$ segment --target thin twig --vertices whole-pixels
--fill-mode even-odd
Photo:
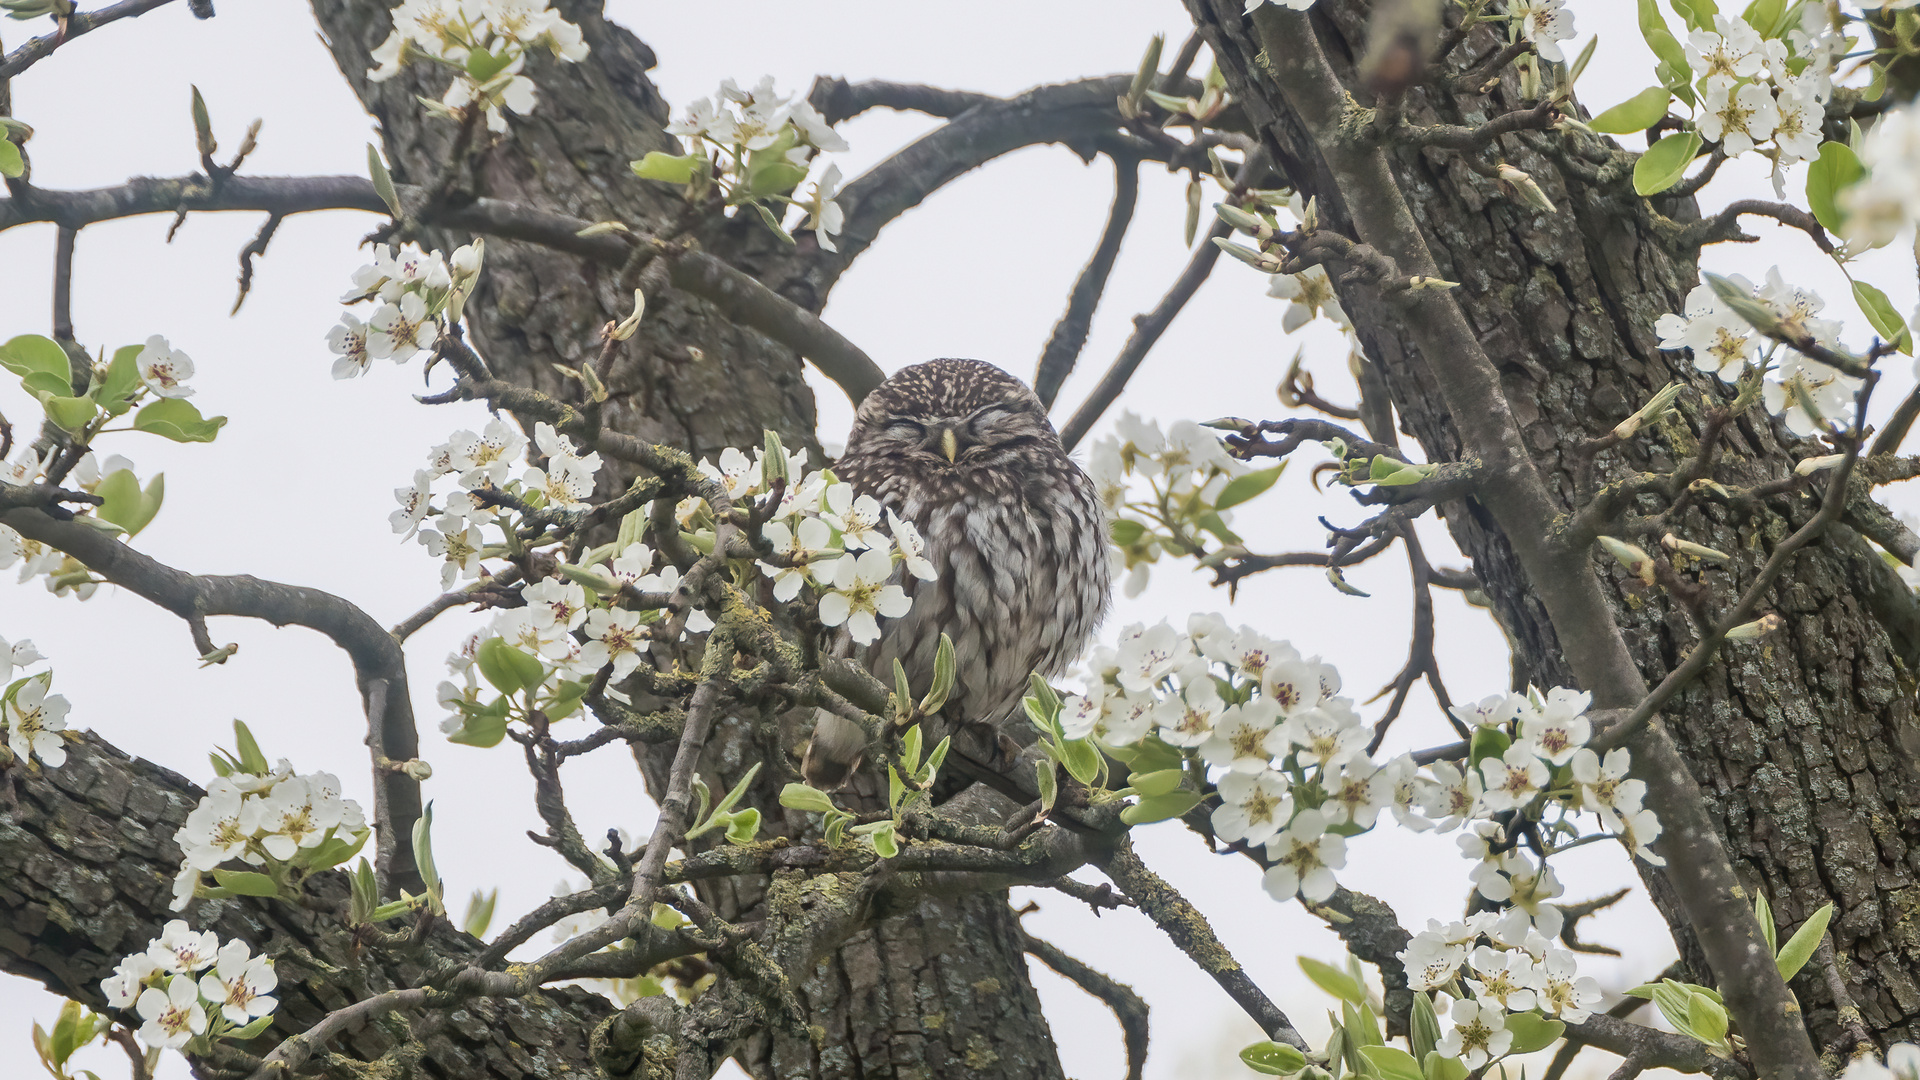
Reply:
[[[1023,926],[1021,933],[1024,950],[1039,959],[1050,968],[1108,1006],[1121,1027],[1128,1060],[1127,1080],[1142,1080],[1149,1041],[1149,1006],[1132,988],[1094,969],[1055,946],[1026,932]]]
[[[122,2],[90,13],[76,13],[66,18],[61,30],[34,38],[7,54],[0,62],[0,83],[23,72],[67,42],[119,19],[138,16],[163,5],[170,0],[122,0]]]
[[[1137,204],[1139,159],[1129,155],[1115,155],[1112,159],[1115,175],[1115,193],[1111,209],[1097,248],[1076,280],[1065,312],[1057,322],[1037,364],[1033,387],[1044,406],[1050,409],[1064,380],[1071,374],[1087,338],[1093,316],[1102,297],[1121,244],[1131,222]]]

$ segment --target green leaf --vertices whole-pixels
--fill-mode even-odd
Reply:
[[[125,411],[125,402],[140,386],[136,359],[145,346],[129,345],[116,350],[104,376],[96,381],[90,391],[91,397],[114,416]]]
[[[497,745],[504,739],[508,724],[505,708],[495,710],[475,710],[467,714],[460,729],[448,737],[449,742],[481,748],[490,748]],[[497,703],[504,706],[507,700],[503,698]]]
[[[1675,11],[1686,23],[1690,30],[1713,30],[1713,18],[1718,12],[1715,0],[1670,0],[1671,5]]]
[[[1051,810],[1057,798],[1058,784],[1054,761],[1050,760],[1035,762],[1038,791],[1043,813]]]
[[[862,826],[854,831],[859,832],[865,829],[865,835],[876,851],[883,858],[892,858],[898,855],[899,850],[894,823],[890,820],[875,823],[871,826]]]
[[[1770,952],[1778,952],[1777,927],[1773,917],[1770,905],[1764,894],[1756,894],[1754,909],[1756,918]]]
[[[782,158],[772,158],[751,166],[746,179],[746,193],[754,197],[787,194],[806,178],[807,170]]]
[[[1202,796],[1197,792],[1183,790],[1156,797],[1143,798],[1133,805],[1123,809],[1120,815],[1122,822],[1130,826],[1144,825],[1180,817],[1199,804]]]
[[[546,670],[541,661],[498,637],[491,637],[482,643],[475,656],[484,677],[504,694],[511,695],[523,689],[538,686],[544,679]]]
[[[203,156],[211,155],[218,148],[212,132],[210,116],[202,95],[196,86],[190,85],[191,95],[190,113],[196,136],[196,147]]]
[[[1343,1025],[1355,1041],[1356,1049],[1385,1045],[1386,1041],[1377,1017],[1367,1003],[1363,1002],[1356,1008],[1351,1002],[1342,1002]],[[1356,977],[1355,982],[1364,986],[1364,982]]]
[[[468,74],[476,83],[486,83],[504,70],[511,62],[512,58],[504,48],[497,55],[486,50],[476,48],[469,50],[465,66]]]
[[[235,1029],[227,1034],[226,1039],[244,1042],[258,1037],[265,1032],[274,1020],[274,1015],[270,1013],[254,1019],[244,1026]]]
[[[1764,38],[1777,37],[1782,28],[1778,25],[1785,13],[1786,0],[1754,0],[1746,9],[1742,18]]]
[[[1424,1061],[1435,1048],[1441,1037],[1441,1030],[1433,1006],[1431,993],[1415,991],[1413,1004],[1410,1014],[1409,1041],[1416,1059]]]
[[[1510,1014],[1507,1019],[1507,1029],[1513,1033],[1513,1041],[1509,1053],[1515,1055],[1531,1053],[1549,1046],[1561,1037],[1565,1029],[1565,1024],[1557,1020],[1550,1020],[1534,1012]]]
[[[1282,1076],[1297,1073],[1306,1067],[1306,1057],[1299,1049],[1283,1043],[1265,1041],[1255,1043],[1242,1049],[1239,1053],[1240,1060],[1250,1069],[1260,1074]]]
[[[702,159],[698,154],[679,156],[667,154],[659,151],[651,151],[641,159],[631,163],[631,169],[638,178],[683,185],[690,182],[695,169]]]
[[[269,876],[258,872],[215,869],[211,873],[220,886],[238,895],[262,897],[278,896],[280,890],[278,884]]]
[[[1699,149],[1701,142],[1699,135],[1692,132],[1680,132],[1665,136],[1645,152],[1635,164],[1633,181],[1636,194],[1648,196],[1667,190],[1680,180]]]
[[[1116,518],[1110,524],[1110,537],[1113,544],[1122,547],[1129,547],[1138,542],[1146,533],[1146,528],[1143,522],[1126,518]]]
[[[68,432],[79,433],[94,418],[97,408],[93,400],[85,397],[52,396],[42,399],[42,405],[48,419],[57,426]]]
[[[725,834],[727,841],[740,846],[751,843],[757,838],[762,816],[757,808],[749,808],[732,814]]]
[[[1186,774],[1184,769],[1175,768],[1146,773],[1135,773],[1128,778],[1129,785],[1143,797],[1155,797],[1169,794],[1179,789]]]
[[[1819,157],[1808,165],[1806,184],[1807,205],[1821,225],[1831,231],[1838,232],[1844,223],[1844,216],[1836,202],[1840,192],[1860,179],[1866,171],[1854,151],[1844,143],[1829,141],[1821,144]]]
[[[1423,1056],[1423,1072],[1426,1080],[1467,1080],[1470,1070],[1457,1058],[1444,1056],[1436,1050]]]
[[[940,637],[936,652],[933,680],[928,692],[920,704],[920,711],[929,715],[939,712],[944,706],[951,692],[957,676],[957,660],[953,644],[949,636],[943,633]]]
[[[0,345],[0,367],[24,378],[36,372],[42,372],[56,376],[69,388],[62,392],[71,393],[72,364],[64,350],[54,340],[38,335],[19,335]]]
[[[1226,510],[1246,502],[1264,493],[1273,486],[1285,468],[1285,461],[1273,467],[1247,473],[1233,479],[1222,490],[1215,502],[1215,510]]]
[[[67,375],[41,371],[34,371],[23,376],[21,380],[23,388],[37,399],[41,401],[70,395],[72,388],[71,378]]]
[[[543,707],[549,719],[553,721],[564,719],[576,712],[584,696],[590,687],[588,682],[583,680],[567,680],[560,683]]]
[[[369,829],[360,833],[356,839],[347,839],[335,834],[330,836],[319,845],[305,853],[304,863],[310,871],[328,869],[341,864],[358,854],[372,834]]]
[[[389,171],[379,151],[372,143],[367,143],[367,150],[369,175],[376,192],[391,212],[394,218],[399,219],[404,215]]]
[[[809,812],[832,813],[837,809],[827,794],[802,783],[789,783],[782,790],[779,801],[782,806]]]
[[[233,724],[236,738],[237,761],[243,772],[259,776],[268,775],[271,771],[268,760],[259,746],[249,727],[242,721],[236,719]]]
[[[135,429],[157,434],[176,442],[213,442],[220,428],[228,421],[226,417],[203,418],[196,407],[184,399],[162,398],[140,409],[132,423]]]
[[[1490,759],[1500,759],[1512,744],[1512,738],[1498,727],[1479,727],[1473,733],[1470,743],[1472,766],[1477,769],[1481,762]]]
[[[1361,1046],[1360,1052],[1380,1073],[1384,1080],[1424,1080],[1423,1071],[1413,1055],[1396,1047],[1380,1045]]]
[[[23,175],[25,167],[23,156],[18,145],[0,136],[0,177],[17,178]]]
[[[1348,974],[1336,967],[1306,956],[1299,956],[1298,960],[1300,967],[1315,984],[1323,990],[1346,1002],[1360,1005],[1366,1001],[1367,995],[1365,988]]]
[[[1851,283],[1854,298],[1869,322],[1883,341],[1897,344],[1901,352],[1911,355],[1913,350],[1911,335],[1904,319],[1896,310],[1884,292],[1866,282],[1856,280]]]
[[[1829,902],[1810,916],[1780,950],[1777,959],[1777,966],[1783,979],[1791,979],[1804,967],[1817,949],[1827,930],[1834,908]]]
[[[1072,777],[1082,784],[1091,786],[1100,775],[1103,765],[1099,750],[1087,739],[1065,741],[1061,744],[1062,762]]]
[[[414,862],[431,900],[433,914],[441,914],[441,882],[432,852],[431,835],[433,805],[430,800],[413,826],[412,835]]]
[[[1599,133],[1625,134],[1647,130],[1666,115],[1671,93],[1665,86],[1647,88],[1623,102],[1605,110],[1588,121],[1588,126]]]

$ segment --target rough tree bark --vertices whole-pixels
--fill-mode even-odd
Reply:
[[[1730,650],[1662,712],[1719,824],[1744,886],[1768,897],[1783,927],[1795,925],[1830,900],[1848,987],[1870,1031],[1886,1042],[1916,1038],[1920,1001],[1920,939],[1913,925],[1920,778],[1916,768],[1914,594],[1854,530],[1836,526],[1823,541],[1799,553],[1766,600],[1787,628],[1763,647]],[[1731,396],[1677,353],[1661,352],[1651,326],[1698,282],[1698,249],[1681,241],[1678,226],[1701,216],[1690,195],[1641,200],[1629,184],[1631,158],[1615,146],[1609,161],[1570,160],[1559,134],[1504,135],[1489,158],[1512,163],[1538,180],[1560,212],[1535,212],[1468,167],[1457,151],[1396,146],[1389,152],[1394,177],[1457,300],[1495,363],[1537,468],[1566,511],[1575,508],[1576,445],[1605,433],[1672,378],[1691,384],[1711,403]],[[1310,131],[1272,78],[1263,41],[1236,0],[1187,0],[1259,134],[1334,229],[1355,236],[1342,191],[1331,183]],[[1447,524],[1492,597],[1494,612],[1516,645],[1520,677],[1543,686],[1574,683],[1548,614],[1492,516],[1470,498],[1445,507]],[[1342,285],[1344,303],[1407,431],[1433,460],[1459,460],[1462,446],[1426,362],[1392,308],[1362,286]],[[1816,512],[1817,499],[1799,495],[1739,509],[1697,504],[1678,522],[1678,534],[1736,556],[1728,571],[1705,573],[1707,622],[1735,601],[1777,544]],[[1694,614],[1665,588],[1645,589],[1615,565],[1598,565],[1635,660],[1650,684],[1678,664],[1701,634]],[[1781,477],[1816,448],[1791,438],[1762,412],[1750,411],[1727,432],[1716,478],[1745,487]],[[1320,0],[1311,16],[1321,46],[1358,105],[1378,104],[1353,68],[1365,49],[1371,5],[1363,0]],[[1411,90],[1403,104],[1407,123],[1477,125],[1523,104],[1511,72],[1490,94],[1456,93],[1431,84]],[[1632,453],[1600,458],[1602,484],[1635,469],[1670,470],[1696,449],[1705,405],[1697,399]],[[1819,1048],[1846,1042],[1816,964],[1794,983]],[[1711,980],[1664,875],[1642,869],[1696,975]],[[1466,38],[1442,73],[1451,77],[1486,59],[1506,41],[1483,28]]]

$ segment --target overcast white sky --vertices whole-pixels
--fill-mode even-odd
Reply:
[[[232,420],[215,445],[182,447],[135,433],[101,444],[167,476],[168,504],[138,546],[166,562],[194,572],[245,573],[333,590],[390,625],[437,594],[437,564],[390,534],[385,517],[429,445],[484,420],[480,408],[416,406],[418,365],[335,384],[323,340],[372,218],[332,212],[289,219],[280,229],[243,311],[230,319],[237,253],[260,223],[254,215],[195,215],[167,247],[161,216],[95,226],[79,237],[73,307],[79,339],[108,349],[163,333],[198,363],[196,404]],[[195,169],[188,83],[200,86],[227,148],[256,115],[266,123],[250,173],[359,173],[374,129],[332,64],[303,5],[229,3],[203,24],[178,3],[80,39],[14,82],[15,115],[34,125],[35,182],[48,187],[92,187]],[[656,82],[675,104],[711,93],[720,78],[774,75],[783,89],[803,90],[815,74],[914,81],[997,93],[1134,67],[1151,33],[1167,32],[1172,52],[1189,27],[1175,0],[987,0],[943,9],[884,2],[654,4],[615,0],[608,8],[659,53]],[[136,598],[107,591],[86,604],[52,598],[38,585],[0,585],[0,637],[32,637],[51,658],[76,724],[204,782],[207,752],[245,718],[270,756],[337,773],[364,803],[369,796],[360,712],[345,659],[313,634],[230,619],[213,623],[214,639],[243,646],[232,664],[200,670],[183,624]],[[1106,216],[1112,172],[1049,146],[1011,155],[949,187],[892,226],[836,287],[825,317],[890,370],[934,356],[978,356],[1026,377]],[[1340,337],[1323,323],[1286,338],[1259,275],[1225,261],[1138,374],[1121,405],[1162,421],[1283,414],[1271,391],[1300,343],[1329,398],[1351,399]],[[457,905],[471,887],[501,887],[498,926],[543,898],[568,868],[523,836],[537,821],[519,754],[446,745],[435,730],[441,657],[479,620],[455,613],[416,637],[409,650],[444,875]],[[1408,608],[1404,561],[1391,554],[1348,575],[1372,600],[1338,595],[1317,573],[1278,571],[1249,582],[1234,605],[1197,576],[1166,567],[1143,598],[1121,602],[1110,626],[1216,609],[1338,664],[1349,692],[1364,699],[1402,664]],[[1256,1036],[1224,995],[1138,916],[1124,910],[1096,919],[1059,894],[1039,893],[1028,927],[1139,990],[1155,1010],[1149,1077],[1245,1075],[1230,1053]],[[1215,859],[1176,825],[1141,830],[1142,852],[1205,911],[1257,981],[1312,1035],[1328,1002],[1300,977],[1294,956],[1339,957],[1339,942],[1299,906],[1272,903],[1244,859]],[[1133,226],[1077,373],[1059,399],[1066,416],[1183,265],[1181,184],[1149,166]],[[1352,845],[1343,883],[1389,901],[1409,926],[1458,915],[1469,883],[1451,838],[1416,837],[1388,825]],[[1320,549],[1319,513],[1349,524],[1363,515],[1343,494],[1316,495],[1303,462],[1235,524],[1261,550]],[[1575,0],[1580,32],[1602,39],[1580,95],[1597,112],[1652,82],[1629,4]],[[0,338],[49,331],[51,225],[0,233]],[[1439,658],[1456,700],[1504,690],[1507,653],[1491,620],[1441,592]],[[1069,1075],[1110,1076],[1125,1068],[1117,1027],[1102,1006],[1035,966]],[[1774,262],[1826,296],[1861,344],[1868,333],[1839,274],[1798,236],[1760,222],[1761,245],[1710,252],[1708,266],[1758,277]],[[568,791],[583,829],[644,831],[654,813],[624,756],[613,752],[569,766]],[[1663,927],[1639,893],[1584,932],[1627,955],[1582,962],[1611,989],[1653,976],[1673,955]],[[30,1075],[29,1018],[51,1021],[59,1002],[24,980],[0,979],[0,1073]],[[870,113],[846,125],[845,172],[858,173],[932,125],[926,118]],[[1600,844],[1555,861],[1573,901],[1633,880],[1623,853]],[[1422,687],[1389,746],[1428,745],[1451,737]],[[1710,202],[1770,194],[1756,171],[1729,167],[1707,193]],[[1915,300],[1911,272],[1889,257],[1869,276],[1906,312]],[[831,385],[817,380],[825,440],[843,440],[851,410]],[[0,385],[0,410],[19,424],[36,412],[13,384]],[[1879,395],[1886,409],[1912,384],[1901,360]],[[124,1075],[118,1050],[80,1061],[107,1076]],[[1436,527],[1428,553],[1443,565],[1461,562]],[[45,25],[0,26],[10,47]]]

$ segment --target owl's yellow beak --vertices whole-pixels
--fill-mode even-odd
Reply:
[[[956,461],[959,447],[955,431],[951,428],[943,428],[940,433],[940,448],[951,464]]]

